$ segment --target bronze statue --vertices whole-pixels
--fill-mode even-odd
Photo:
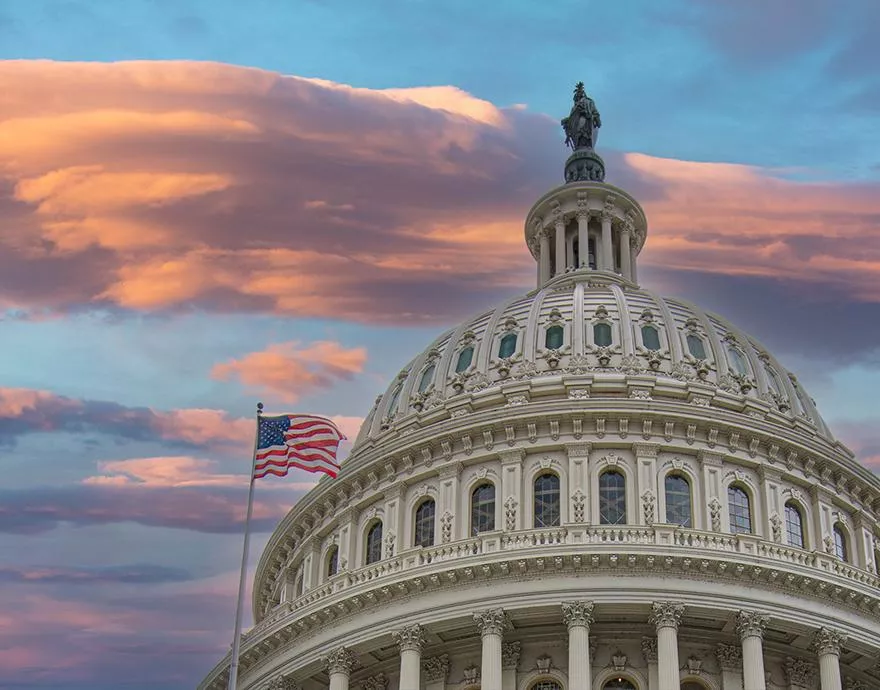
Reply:
[[[593,100],[587,96],[583,82],[577,82],[573,96],[574,105],[568,117],[561,120],[561,124],[566,134],[565,144],[575,150],[586,148],[593,149],[596,143],[601,122],[600,116]]]

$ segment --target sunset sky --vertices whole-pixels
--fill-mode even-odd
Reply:
[[[558,120],[568,112],[573,84],[582,79],[603,115],[599,143],[610,181],[641,200],[650,223],[638,274],[644,286],[721,313],[765,343],[804,382],[833,430],[865,464],[880,473],[880,43],[880,2],[817,0],[614,1],[330,0],[0,0],[0,458],[0,684],[4,689],[181,690],[193,688],[230,646],[255,406],[332,416],[350,436],[388,381],[444,328],[534,285],[535,268],[522,240],[524,213],[542,193],[561,182],[566,152]],[[315,479],[300,473],[258,484],[252,566],[275,523]]]

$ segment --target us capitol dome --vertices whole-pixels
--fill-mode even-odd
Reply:
[[[572,153],[565,165],[565,182],[538,199],[525,218],[525,242],[537,264],[537,288],[467,320],[444,333],[407,365],[375,402],[336,481],[324,478],[280,522],[260,559],[253,586],[254,627],[243,637],[239,687],[248,690],[865,690],[880,690],[880,481],[835,439],[798,379],[758,341],[727,320],[680,299],[664,298],[639,286],[638,257],[648,237],[648,221],[636,198],[604,181],[604,163],[594,148],[601,121],[595,105],[578,83],[570,116],[561,121]],[[226,690],[229,656],[199,686],[201,690]]]

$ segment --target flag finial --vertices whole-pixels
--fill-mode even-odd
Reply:
[[[263,410],[264,406],[262,402],[258,402],[257,405],[257,414],[258,416],[262,415]]]

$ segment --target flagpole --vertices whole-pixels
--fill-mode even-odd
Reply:
[[[235,626],[229,674],[228,690],[236,690],[239,659],[239,655],[244,597],[246,586],[246,579],[250,534],[249,527],[253,509],[253,496],[254,492],[256,455],[259,441],[260,420],[264,404],[258,402],[256,417],[256,429],[252,462],[250,470],[250,477],[243,550],[237,604],[235,618]]]

